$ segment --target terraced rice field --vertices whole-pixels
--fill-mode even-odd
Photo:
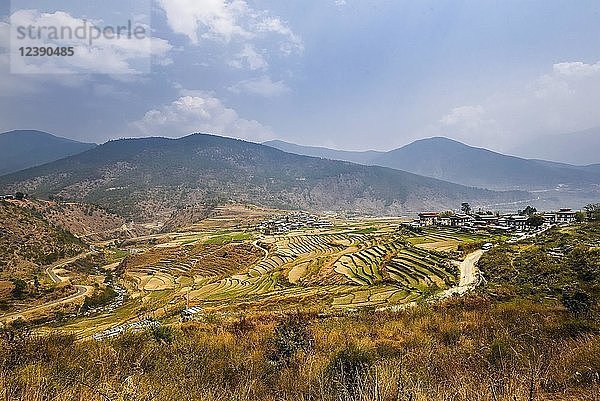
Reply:
[[[265,245],[269,248],[264,258],[245,273],[230,276],[195,289],[189,294],[194,301],[212,303],[248,302],[256,296],[260,303],[269,298],[302,297],[307,298],[317,298],[325,293],[328,305],[337,308],[343,308],[403,303],[415,300],[431,288],[445,289],[456,281],[454,269],[450,262],[427,251],[414,247],[395,234],[382,234],[375,232],[359,233],[348,230],[348,232],[325,232],[317,234],[294,234],[264,238]]]
[[[184,302],[217,310],[242,307],[257,308],[281,308],[301,304],[314,304],[335,308],[375,307],[407,303],[454,285],[457,279],[456,267],[442,254],[422,246],[447,241],[457,244],[464,241],[475,241],[479,238],[452,231],[440,230],[409,238],[401,236],[392,225],[359,230],[349,224],[324,230],[296,231],[283,235],[269,236],[256,233],[228,234],[228,243],[209,239],[192,243],[182,241],[152,248],[138,256],[131,257],[126,270],[140,292],[172,290],[172,302]],[[193,237],[195,233],[186,233],[186,237]],[[196,234],[196,238],[206,238]]]
[[[460,243],[465,242],[488,240],[491,238],[487,235],[475,234],[460,231],[458,228],[442,227],[425,229],[422,234],[413,236],[408,239],[410,243],[422,249],[428,250],[447,251],[455,250]]]

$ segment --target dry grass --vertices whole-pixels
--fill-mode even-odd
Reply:
[[[175,339],[150,333],[124,336],[116,340],[103,342],[74,342],[73,338],[64,335],[11,337],[12,332],[5,333],[0,351],[0,397],[5,400],[298,400],[451,400],[456,401],[487,400],[494,401],[537,400],[600,400],[600,338],[595,321],[575,321],[562,308],[521,301],[509,304],[494,304],[483,298],[472,297],[461,301],[451,300],[440,306],[416,308],[399,313],[363,313],[355,315],[322,318],[317,315],[305,315],[284,330],[276,327],[281,317],[265,314],[236,320],[214,317],[172,328]]]

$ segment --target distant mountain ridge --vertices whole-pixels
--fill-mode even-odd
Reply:
[[[15,130],[0,134],[0,175],[6,174],[32,167],[37,166],[83,152],[96,146],[96,144],[80,142],[56,136],[45,132],[33,130]]]
[[[94,203],[133,219],[168,219],[176,210],[189,205],[218,201],[223,202],[231,201],[252,203],[277,208],[323,211],[357,211],[364,214],[399,214],[434,208],[457,208],[464,200],[476,204],[506,202],[521,200],[531,195],[521,192],[501,193],[462,186],[383,167],[372,167],[287,153],[269,146],[206,134],[195,134],[178,139],[156,138],[127,139],[111,141],[83,153],[37,167],[0,177],[0,189],[7,191],[21,190],[40,197],[54,196]]]
[[[378,157],[383,155],[385,152],[371,150],[367,151],[352,151],[336,150],[323,147],[303,146],[279,140],[273,140],[269,141],[263,142],[264,145],[270,146],[286,152],[334,160],[338,160],[347,161],[360,164],[369,164]]]
[[[499,190],[542,190],[564,185],[576,187],[587,187],[600,184],[599,168],[595,166],[574,166],[560,163],[526,159],[502,154],[485,149],[469,146],[457,141],[442,137],[434,137],[416,141],[397,149],[386,152],[360,152],[340,151],[322,148],[293,145],[280,141],[271,141],[264,144],[284,150],[292,150],[300,154],[350,161],[370,165],[377,165],[406,171],[463,185]]]

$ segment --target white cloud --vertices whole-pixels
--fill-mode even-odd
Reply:
[[[588,77],[600,74],[600,62],[593,64],[587,64],[583,62],[564,62],[560,63],[554,64],[553,69],[554,73],[557,74],[569,77]]]
[[[94,40],[91,46],[89,42],[90,33],[83,39],[79,39],[73,35],[66,34],[59,39],[51,38],[47,32],[40,38],[33,39],[29,37],[19,38],[16,28],[11,30],[11,38],[15,52],[11,58],[11,71],[21,73],[45,74],[74,73],[131,74],[149,72],[151,57],[155,57],[158,63],[164,63],[168,52],[171,50],[171,45],[165,40],[146,35],[142,38],[130,38],[123,36],[118,39],[103,35]],[[98,26],[101,30],[103,26],[102,21],[77,18],[64,11],[46,13],[30,9],[23,9],[15,12],[10,16],[10,24],[15,27],[55,27],[60,30],[69,28],[71,32],[76,32],[77,28],[83,27]],[[21,46],[38,47],[42,46],[59,47],[74,46],[74,55],[70,57],[20,57],[16,51]],[[145,28],[145,32],[150,32],[150,27],[141,23],[138,25]]]
[[[271,15],[266,11],[258,11],[250,7],[246,1],[242,0],[158,0],[158,4],[164,10],[168,24],[174,32],[187,36],[193,44],[198,44],[202,40],[215,40],[227,43],[231,42],[252,43],[271,35],[278,35],[280,50],[285,54],[303,51],[302,40],[279,17]]]
[[[495,93],[484,99],[476,99],[476,106],[466,105],[453,108],[440,119],[438,123],[424,129],[422,133],[449,136],[474,145],[492,147],[499,150],[509,150],[517,143],[530,139],[534,136],[541,138],[548,135],[572,132],[600,126],[600,115],[597,110],[600,99],[600,62],[590,63],[575,61],[557,63],[551,66],[548,72],[541,74],[530,82]]]
[[[268,67],[268,63],[262,55],[257,52],[253,45],[249,44],[245,44],[242,51],[237,54],[234,59],[229,62],[229,65],[236,68],[242,68],[246,67],[252,70],[266,69]]]
[[[443,124],[451,126],[460,124],[475,128],[479,127],[482,124],[484,111],[483,107],[479,105],[475,106],[463,106],[452,109],[450,113],[445,116],[440,120]]]
[[[229,2],[218,0],[158,0],[159,4],[166,13],[168,24],[174,32],[186,35],[193,43],[198,43],[201,36],[206,38],[211,37],[223,39],[227,41],[236,35],[243,36],[250,36],[249,32],[239,25],[238,19],[248,12],[248,7],[245,1],[236,0]],[[204,30],[203,34],[199,36],[199,31],[202,27]]]
[[[248,93],[266,97],[275,97],[284,94],[290,90],[283,81],[279,81],[273,82],[269,76],[263,76],[259,78],[244,80],[230,87],[229,90],[235,93]]]
[[[492,140],[498,133],[498,127],[495,120],[486,116],[486,112],[483,106],[479,105],[454,107],[447,115],[443,116],[440,120],[443,132],[451,133],[454,137],[460,140],[465,140],[469,141],[474,136],[478,137],[479,141],[487,141]]]
[[[143,135],[148,135],[176,137],[196,132],[208,133],[257,141],[263,141],[274,137],[272,131],[267,127],[254,120],[248,120],[240,117],[235,110],[226,107],[220,100],[209,93],[196,92],[194,96],[183,96],[169,104],[146,112],[143,118],[130,124]]]

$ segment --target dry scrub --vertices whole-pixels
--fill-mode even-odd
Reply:
[[[521,301],[501,304],[493,303],[484,297],[472,297],[461,300],[449,300],[440,306],[415,308],[399,313],[363,313],[351,316],[323,317],[309,314],[284,318],[271,315],[258,315],[239,319],[210,316],[205,321],[173,326],[153,333],[125,335],[113,341],[76,343],[70,336],[56,335],[35,338],[23,331],[5,330],[0,347],[0,395],[5,400],[281,400],[491,400],[598,400],[600,392],[600,338],[596,320],[574,320],[562,307]]]

